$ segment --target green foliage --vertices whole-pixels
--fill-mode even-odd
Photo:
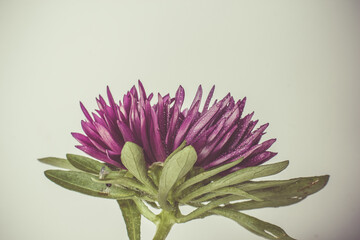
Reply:
[[[140,240],[140,236],[141,214],[137,208],[136,205],[133,200],[117,200],[118,203],[122,212],[123,217],[126,225],[128,237],[129,237],[129,240]]]
[[[124,165],[131,174],[142,183],[152,190],[153,193],[157,193],[152,182],[150,178],[148,177],[147,172],[147,168],[142,148],[136,144],[131,142],[126,142],[121,152],[121,160]]]
[[[176,189],[175,194],[178,195],[185,189],[197,183],[199,183],[212,177],[218,174],[235,166],[241,162],[242,160],[243,162],[243,158],[241,158],[237,160],[221,166],[215,168],[201,173],[189,179],[182,184]]]
[[[93,175],[86,173],[74,171],[52,170],[45,171],[45,176],[52,181],[57,184],[67,189],[79,192],[85,194],[98,197],[116,199],[125,199],[132,198],[136,194],[132,191],[127,189],[115,187],[112,186],[107,188],[106,184],[101,183],[97,183],[92,180]]]
[[[195,149],[191,146],[187,146],[170,157],[166,159],[160,178],[159,183],[159,195],[158,200],[161,207],[168,210],[171,208],[167,202],[169,192],[170,192],[177,182],[187,174],[193,167],[197,159],[197,155]]]
[[[67,154],[66,156],[69,162],[76,168],[82,171],[95,174],[99,174],[102,168],[105,167],[109,172],[110,170],[105,164],[93,159],[86,157],[78,155],[72,154]]]
[[[71,170],[72,171],[56,170],[45,170],[45,176],[55,183],[67,189],[93,196],[117,200],[123,214],[130,240],[140,240],[141,214],[157,225],[157,232],[155,236],[164,240],[174,223],[182,223],[212,215],[220,215],[235,221],[248,230],[267,239],[286,240],[294,239],[289,236],[279,227],[239,212],[240,211],[268,207],[277,207],[290,205],[298,202],[322,189],[328,183],[329,175],[270,181],[254,181],[254,179],[272,175],[280,172],[288,166],[288,161],[245,168],[226,175],[221,173],[239,164],[243,159],[238,160],[206,171],[194,166],[197,160],[196,150],[191,146],[186,146],[185,142],[167,157],[164,163],[155,163],[148,167],[141,147],[128,141],[124,146],[121,155],[121,160],[127,170],[112,168],[105,164],[93,159],[73,154],[67,154],[67,159],[51,157],[39,159],[39,161],[53,166]],[[182,215],[179,208],[180,204],[185,204],[196,207],[194,211],[186,215]],[[146,204],[156,208],[161,208],[162,212],[156,216]],[[239,202],[233,202],[239,200],[247,200]]]
[[[212,212],[219,215],[226,217],[235,221],[242,226],[253,233],[263,237],[267,239],[274,240],[294,240],[294,239],[287,235],[285,231],[279,227],[275,225],[268,223],[251,216],[245,214],[240,212],[232,211],[234,210],[222,209],[213,209]]]
[[[37,159],[41,162],[52,166],[54,166],[60,168],[71,170],[79,170],[76,168],[66,159],[54,157],[46,157],[44,158]]]
[[[192,192],[180,200],[180,202],[185,203],[197,197],[207,193],[212,192],[216,190],[221,188],[238,184],[255,178],[263,177],[275,174],[280,172],[285,169],[288,165],[288,161],[284,161],[277,163],[271,164],[245,168],[234,172],[229,174],[198,189]]]

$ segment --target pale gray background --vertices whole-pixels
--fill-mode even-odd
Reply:
[[[255,117],[262,123],[271,122],[265,138],[275,137],[279,139],[271,149],[280,153],[271,162],[290,159],[290,167],[276,178],[331,174],[330,182],[324,190],[296,205],[277,209],[266,209],[249,212],[255,216],[283,227],[293,237],[306,240],[359,240],[360,195],[359,190],[359,92],[360,28],[359,1],[107,1],[2,1],[0,3],[0,167],[0,238],[8,240],[39,239],[53,240],[74,239],[127,239],[124,223],[115,201],[90,197],[62,189],[44,178],[43,171],[48,168],[35,160],[41,156],[64,156],[66,152],[79,153],[73,146],[77,143],[70,135],[70,131],[80,131],[80,120],[84,118],[78,105],[81,99],[91,111],[96,107],[95,96],[105,93],[106,85],[110,86],[117,100],[140,78],[148,91],[174,94],[179,83],[186,89],[187,103],[191,100],[199,83],[207,91],[216,83],[215,98],[221,98],[230,90],[236,99],[248,96],[246,112],[255,111]],[[175,226],[169,235],[168,240],[199,239],[215,240],[240,239],[255,240],[261,238],[251,234],[230,220],[219,217],[209,218]],[[145,219],[142,228],[143,240],[151,239],[156,228]]]

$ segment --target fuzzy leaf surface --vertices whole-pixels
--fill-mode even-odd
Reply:
[[[215,176],[215,175],[231,168],[235,166],[241,162],[242,160],[243,162],[243,158],[242,158],[235,161],[221,166],[207,171],[201,173],[187,180],[178,187],[175,194],[179,194],[182,191],[191,186],[195,184],[203,181],[210,178],[210,177]]]
[[[118,203],[122,212],[123,217],[126,225],[128,237],[129,237],[129,240],[140,240],[140,237],[141,215],[136,205],[133,200],[118,200]]]
[[[227,207],[236,210],[246,210],[267,207],[277,207],[290,205],[301,201],[306,198],[306,197],[319,191],[326,186],[329,179],[328,175],[320,176],[297,178],[288,180],[274,181],[265,181],[246,183],[242,185],[236,187],[248,191],[252,195],[257,196],[265,201],[259,202],[252,201],[236,203],[228,205]]]
[[[242,226],[253,233],[263,237],[267,239],[274,240],[295,240],[288,235],[284,230],[277,226],[248,215],[243,213],[230,210],[221,208],[217,208],[210,211],[214,213],[226,217],[235,221]]]
[[[280,172],[285,169],[288,165],[289,161],[285,161],[277,163],[271,164],[245,168],[229,174],[198,189],[184,197],[181,202],[185,203],[197,197],[207,193],[212,192],[218,189],[238,184],[256,178],[263,177],[275,174]]]
[[[124,165],[133,176],[137,179],[144,184],[148,186],[152,186],[151,180],[149,178],[147,174],[147,168],[144,155],[143,150],[141,147],[134,143],[130,142],[126,142],[121,152],[121,160]]]
[[[66,159],[54,157],[46,157],[44,158],[37,159],[41,162],[52,166],[53,166],[65,169],[72,170],[79,170],[76,168]]]
[[[262,199],[243,190],[235,187],[224,187],[226,188],[221,188],[210,193],[206,194],[202,197],[198,199],[195,200],[195,202],[202,202],[209,201],[220,196],[229,195],[242,197],[236,199],[250,199],[256,201],[263,201]]]
[[[72,154],[67,154],[66,156],[69,162],[76,168],[82,171],[95,174],[99,174],[100,170],[104,167],[108,170],[106,171],[110,171],[110,170],[105,164],[93,159],[86,157],[78,155]]]
[[[191,146],[187,146],[166,160],[160,177],[159,184],[159,203],[164,209],[169,209],[167,202],[167,198],[169,193],[177,182],[187,174],[191,170],[195,163],[197,159],[197,155],[195,149]]]
[[[132,191],[125,189],[114,187],[107,188],[106,184],[94,182],[92,179],[93,175],[87,173],[74,171],[52,170],[45,171],[45,175],[48,179],[61,186],[67,189],[71,190],[88,195],[105,198],[118,199],[124,199],[133,197],[136,194]]]

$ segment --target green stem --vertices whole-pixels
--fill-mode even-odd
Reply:
[[[149,220],[155,223],[157,221],[158,217],[145,205],[143,201],[137,198],[133,198],[132,200],[133,200],[141,214]]]
[[[163,210],[158,216],[158,220],[156,224],[157,226],[156,234],[155,235],[153,239],[154,240],[162,240],[166,239],[167,236],[175,222],[175,214],[172,212],[167,211]]]

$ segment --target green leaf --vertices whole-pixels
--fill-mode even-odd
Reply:
[[[171,208],[167,202],[167,198],[169,193],[177,182],[187,174],[191,170],[195,163],[197,159],[197,155],[195,149],[191,146],[187,146],[175,154],[170,158],[165,161],[161,176],[159,182],[159,196],[158,198],[160,206],[164,209],[170,210]]]
[[[179,196],[182,191],[191,186],[195,184],[208,179],[213,176],[214,176],[219,173],[229,169],[235,166],[241,162],[242,160],[243,162],[243,158],[241,158],[235,161],[221,166],[204,172],[197,175],[187,180],[182,184],[175,190],[175,195],[178,196]]]
[[[253,233],[263,237],[267,239],[274,240],[295,240],[287,235],[285,231],[279,227],[275,225],[263,221],[251,216],[238,212],[226,209],[221,208],[217,208],[210,211],[214,213],[226,217],[235,221],[242,226]]]
[[[235,185],[256,178],[263,177],[275,174],[280,172],[285,169],[288,165],[289,161],[285,161],[277,163],[271,164],[245,168],[229,174],[198,189],[184,197],[180,202],[185,203],[197,197],[224,187]]]
[[[123,217],[126,225],[129,240],[140,240],[140,231],[141,219],[141,215],[136,205],[133,200],[118,200],[118,203],[122,212]]]
[[[212,201],[209,203],[205,205],[202,205],[192,212],[189,214],[181,217],[177,220],[181,223],[187,222],[194,219],[201,217],[209,211],[219,206],[220,205],[229,203],[234,198],[231,196],[227,196],[229,197],[226,197]]]
[[[53,166],[70,170],[79,170],[73,166],[67,159],[52,157],[46,157],[44,158],[37,159],[41,162],[52,166]]]
[[[71,190],[85,194],[98,197],[116,199],[124,199],[133,197],[136,194],[132,191],[112,186],[107,188],[106,184],[101,183],[97,183],[92,180],[93,175],[87,173],[74,171],[52,170],[45,171],[45,176],[52,181],[57,184],[67,189]]]
[[[249,210],[262,208],[271,207],[278,207],[291,205],[299,202],[304,199],[291,198],[287,198],[289,199],[278,199],[275,201],[272,200],[256,201],[251,200],[251,201],[242,202],[226,205],[226,208],[238,211]]]
[[[200,198],[195,200],[195,202],[203,202],[208,201],[212,199],[220,196],[227,195],[238,196],[242,198],[237,198],[238,200],[241,199],[250,199],[256,201],[263,201],[262,199],[256,196],[250,194],[238,188],[234,187],[224,187],[226,188],[221,188],[203,196],[203,197]]]
[[[86,157],[78,155],[72,154],[67,154],[66,156],[69,162],[76,168],[82,171],[95,174],[99,174],[100,170],[104,167],[106,168],[106,170],[110,172],[110,170],[105,164],[93,159]]]
[[[159,182],[163,167],[163,163],[161,162],[155,162],[149,167],[148,171],[148,175],[154,183],[157,188],[159,186]]]
[[[119,177],[115,179],[105,179],[103,180],[92,177],[91,180],[97,183],[109,184],[113,184],[116,186],[120,186],[131,189],[131,190],[140,191],[141,191],[142,195],[144,193],[146,193],[155,197],[150,189],[134,178],[123,177]]]
[[[228,208],[239,210],[244,210],[267,207],[277,207],[290,205],[301,201],[308,196],[317,192],[324,188],[327,183],[329,179],[328,175],[321,176],[298,178],[288,180],[274,181],[266,181],[247,183],[243,184],[243,186],[239,185],[238,188],[243,189],[247,191],[251,190],[249,193],[265,200],[262,202],[256,202],[252,201],[246,202],[242,202],[228,205]]]
[[[169,159],[173,157],[174,155],[180,151],[185,148],[186,144],[187,144],[185,140],[178,146],[180,147],[178,147],[168,156],[164,162],[165,162]]]
[[[130,142],[126,142],[121,152],[121,160],[124,165],[133,176],[145,185],[151,189],[156,194],[156,190],[147,174],[147,169],[144,155],[143,150],[141,147],[134,143]]]

